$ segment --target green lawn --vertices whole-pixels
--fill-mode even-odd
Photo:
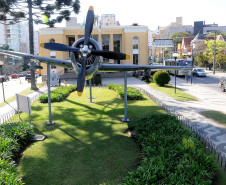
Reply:
[[[149,86],[154,89],[162,92],[177,100],[184,101],[197,101],[198,99],[190,94],[183,91],[177,88],[176,89],[176,94],[175,91],[175,87],[172,85],[168,84],[164,86],[159,86],[154,83],[150,83]]]
[[[210,111],[203,111],[201,114],[207,117],[208,118],[209,118],[217,122],[226,126],[226,114],[223,113],[218,111],[213,111],[214,110]]]
[[[82,97],[78,97],[76,92],[72,93],[64,102],[52,104],[52,114],[53,120],[56,124],[51,126],[47,125],[48,119],[48,104],[41,104],[36,101],[32,106],[32,121],[35,126],[36,133],[47,135],[47,139],[41,142],[36,142],[32,144],[25,150],[18,166],[18,170],[25,183],[30,185],[37,184],[53,185],[62,184],[116,184],[120,183],[130,170],[134,169],[139,165],[140,153],[138,143],[123,132],[133,125],[133,120],[141,115],[153,113],[166,113],[165,111],[145,96],[145,100],[133,101],[128,101],[128,116],[132,121],[129,123],[124,123],[120,121],[124,116],[124,102],[115,91],[104,88],[93,88],[94,103],[89,103],[89,90],[85,89]],[[27,114],[21,114],[22,119],[28,120]]]

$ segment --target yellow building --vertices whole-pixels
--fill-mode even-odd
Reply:
[[[130,59],[126,60],[118,61],[103,59],[103,61],[112,63],[127,64],[131,64],[148,65],[148,27],[144,26],[135,25],[133,26],[103,26],[100,31],[97,26],[94,26],[91,37],[100,43],[100,47],[104,50],[116,51],[125,53],[130,55]],[[48,43],[52,38],[57,43],[65,44],[70,46],[78,39],[84,36],[84,28],[78,27],[63,27],[61,28],[40,28],[39,33],[40,43]],[[54,54],[56,58],[63,59],[68,59],[69,61],[69,56],[68,52],[63,52],[58,51],[51,53],[52,57]],[[50,57],[50,51],[40,47],[40,55]],[[66,72],[62,67],[57,67],[56,69],[59,74],[62,74]],[[47,65],[43,64],[43,74],[46,74],[46,66]]]

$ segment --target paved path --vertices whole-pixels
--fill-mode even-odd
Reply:
[[[133,86],[136,88],[141,89],[145,91],[164,103],[169,107],[175,110],[182,115],[191,121],[193,127],[195,128],[204,135],[211,140],[222,153],[226,158],[226,127],[211,120],[201,115],[200,112],[206,110],[217,110],[226,113],[226,94],[221,93],[217,93],[213,91],[208,90],[208,91],[204,88],[197,85],[193,85],[185,83],[185,80],[181,79],[177,79],[177,87],[178,87],[199,98],[199,101],[184,102],[176,100],[163,93],[153,89],[145,83],[137,79],[133,78],[128,78],[128,85]],[[123,84],[123,78],[116,78],[114,79],[103,79],[104,84],[114,83],[119,84]],[[172,79],[171,83],[175,83]],[[216,101],[218,105],[214,104]]]

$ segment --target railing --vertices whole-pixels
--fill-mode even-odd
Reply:
[[[155,97],[151,94],[149,93],[145,90],[139,87],[135,86],[132,86],[135,88],[139,90],[146,95],[151,99],[157,104],[167,111],[170,114],[176,116],[179,121],[195,134],[198,139],[209,149],[209,151],[213,153],[216,159],[225,171],[226,171],[226,157],[214,143],[208,137],[198,130],[198,128],[188,119],[184,116],[179,113],[174,109],[169,106],[159,99]]]
[[[20,119],[18,114],[17,114],[18,112],[16,109],[12,108],[12,109],[8,111],[8,112],[1,115],[0,116],[0,124],[1,124],[8,122],[12,122],[19,121],[19,119]],[[30,103],[34,102],[40,95],[40,93],[39,93],[34,96],[30,97]],[[18,116],[14,116],[17,115],[18,115]]]

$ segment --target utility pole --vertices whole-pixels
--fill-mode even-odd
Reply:
[[[215,30],[214,43],[214,54],[213,67],[213,74],[215,74],[215,62],[216,58],[215,60],[216,52],[216,32]]]

